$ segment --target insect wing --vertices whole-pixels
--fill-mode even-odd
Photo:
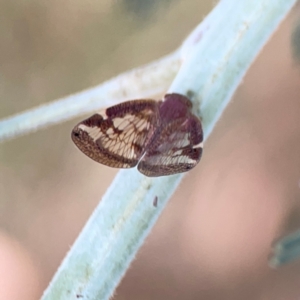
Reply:
[[[162,127],[161,130],[157,130],[150,143],[144,155],[138,165],[138,170],[145,175],[151,177],[161,176],[184,172],[189,170],[195,166],[200,160],[202,152],[202,144],[203,136],[201,122],[196,116],[189,114],[186,118],[176,119]]]
[[[130,168],[136,166],[141,157],[144,153],[147,145],[157,125],[158,119],[158,102],[153,100],[132,100],[108,108],[104,112],[96,114],[78,124],[72,131],[72,137],[73,141],[80,150],[95,161],[111,167],[122,168]]]

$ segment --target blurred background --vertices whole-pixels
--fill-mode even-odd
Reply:
[[[250,69],[228,108],[205,145],[203,158],[199,166],[187,174],[117,290],[114,298],[118,300],[183,299],[300,299],[300,261],[275,270],[269,268],[267,262],[274,240],[300,227],[300,193],[299,189],[300,169],[300,50],[299,7],[296,7],[269,42]],[[36,0],[18,1],[0,0],[0,117],[5,117],[98,84],[124,71],[149,62],[173,51],[212,8],[216,1],[178,0],[106,0],[96,1]],[[78,151],[71,142],[70,132],[79,119],[68,122],[1,144],[0,153],[0,299],[39,299],[66,253],[115,175],[117,171],[97,164]]]

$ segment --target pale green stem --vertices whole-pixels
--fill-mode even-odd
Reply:
[[[130,99],[148,98],[154,95],[163,94],[167,89],[171,83],[179,69],[181,62],[179,50],[161,59],[136,69],[129,71],[103,83],[97,86],[81,92],[29,110],[7,118],[0,120],[0,142],[56,124],[58,124],[71,119],[88,113],[92,113],[96,110],[117,104],[118,103]]]
[[[139,248],[148,234],[182,178],[182,174],[157,178],[146,178],[135,170],[119,171],[119,173],[96,209],[68,254],[44,294],[43,299],[75,299],[79,296],[85,299],[109,299],[125,273]],[[258,53],[297,0],[262,0],[258,1],[248,0],[239,1],[233,0],[222,0],[205,20],[203,24],[201,36],[196,31],[189,41],[191,44],[195,43],[194,50],[186,56],[186,60],[179,72],[169,91],[193,95],[195,108],[201,112],[206,140],[250,65]],[[153,199],[158,196],[158,207],[153,207]],[[201,37],[201,42],[197,42]]]

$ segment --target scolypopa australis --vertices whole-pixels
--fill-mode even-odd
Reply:
[[[202,127],[200,119],[192,113],[192,102],[186,97],[179,94],[174,93],[170,94],[166,94],[162,102],[149,99],[127,101],[111,107],[100,113],[97,113],[76,125],[72,132],[72,139],[76,145],[81,151],[94,160],[100,163],[111,167],[120,168],[131,168],[137,166],[138,170],[143,174],[150,177],[169,175],[188,171],[197,165],[201,157],[203,145],[202,146],[203,134]]]

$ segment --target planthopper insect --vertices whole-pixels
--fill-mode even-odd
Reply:
[[[95,114],[75,126],[72,132],[72,140],[81,151],[93,160],[105,165],[116,168],[131,168],[136,166],[141,173],[150,177],[164,176],[188,171],[197,165],[201,157],[203,145],[203,133],[200,119],[192,113],[192,102],[186,97],[179,94],[173,93],[165,95],[163,101],[156,101],[151,99],[133,100],[121,103]]]

